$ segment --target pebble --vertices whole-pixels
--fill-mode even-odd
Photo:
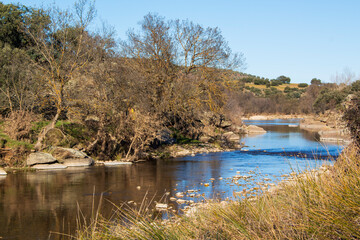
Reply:
[[[181,205],[181,204],[185,204],[186,202],[186,200],[180,199],[179,199],[175,201],[177,202],[177,203]]]
[[[166,204],[161,203],[157,203],[155,207],[157,211],[166,211],[168,207],[168,205]]]
[[[180,198],[184,197],[184,193],[182,192],[178,192],[174,195],[179,198]]]

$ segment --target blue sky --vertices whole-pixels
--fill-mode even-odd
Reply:
[[[315,77],[325,82],[331,82],[336,74],[340,75],[344,70],[353,72],[359,79],[360,73],[360,1],[356,0],[296,0],[221,0],[178,0],[96,0],[97,24],[102,20],[114,27],[119,38],[125,38],[126,31],[130,28],[136,28],[139,21],[149,12],[156,13],[169,19],[188,19],[204,26],[219,27],[234,52],[241,52],[245,54],[247,67],[244,72],[268,78],[275,78],[281,75],[289,76],[293,82],[308,82]],[[19,3],[29,6],[39,7],[54,2],[62,8],[68,8],[73,6],[74,0],[49,1],[41,0],[28,0],[12,1],[7,0],[3,3]]]

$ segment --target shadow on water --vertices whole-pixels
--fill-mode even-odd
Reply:
[[[295,169],[313,168],[324,163],[331,164],[327,159],[329,155],[336,158],[342,147],[335,144],[324,146],[316,141],[316,135],[301,131],[298,127],[288,127],[297,124],[297,119],[289,121],[263,121],[249,124],[256,124],[267,130],[267,134],[251,136],[247,136],[242,139],[248,147],[238,151],[203,154],[172,159],[165,161],[148,162],[135,165],[126,165],[115,167],[98,166],[84,169],[69,169],[58,171],[33,172],[9,174],[4,178],[0,178],[0,236],[4,239],[48,239],[49,231],[67,233],[73,233],[76,229],[76,220],[79,207],[85,216],[91,216],[93,198],[96,207],[101,195],[104,199],[101,211],[105,217],[109,217],[113,212],[113,205],[108,202],[120,205],[125,202],[132,201],[129,205],[140,205],[146,195],[150,199],[155,196],[155,200],[159,201],[167,191],[171,195],[191,189],[196,191],[197,198],[185,196],[184,199],[199,201],[205,198],[232,198],[235,192],[240,191],[245,184],[254,184],[260,181],[265,177],[275,181],[281,180],[280,175],[289,173]],[[250,177],[246,180],[241,180],[235,183],[231,178],[236,175],[244,175]],[[62,236],[52,234],[50,239],[60,239]]]

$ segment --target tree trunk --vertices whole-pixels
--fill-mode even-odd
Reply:
[[[128,158],[130,154],[132,147],[135,142],[137,138],[137,134],[135,134],[133,139],[130,145],[127,153],[125,158],[128,162]]]
[[[55,125],[61,113],[61,110],[58,109],[56,114],[49,124],[42,129],[39,135],[36,143],[34,147],[35,150],[38,151],[42,150],[43,148],[43,140],[45,139],[46,135],[50,130],[55,128]]]

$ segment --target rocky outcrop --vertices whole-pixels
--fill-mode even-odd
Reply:
[[[340,115],[335,113],[332,114],[328,113],[326,115],[303,119],[300,123],[299,127],[304,130],[318,133],[320,138],[319,140],[323,142],[342,142],[347,143],[351,141],[350,135],[348,131],[340,119],[341,119]]]
[[[67,166],[77,167],[78,165],[79,167],[86,166],[90,166],[94,164],[94,160],[81,151],[69,148],[56,147],[52,152],[52,154],[57,160],[59,162]]]
[[[56,158],[54,158],[51,154],[42,152],[34,152],[36,153],[31,153],[28,157],[26,161],[26,165],[28,166],[32,166],[38,164],[48,164],[55,163],[57,162]]]
[[[327,126],[325,122],[323,121],[313,119],[309,118],[311,119],[303,119],[300,123],[299,127],[304,130],[313,132],[326,131],[331,130],[331,128]]]
[[[335,130],[320,131],[318,132],[320,137],[320,141],[327,142],[350,142],[351,140],[350,136],[348,134],[345,130],[337,129],[333,129]]]
[[[0,168],[0,176],[7,175],[7,173],[4,169]]]

